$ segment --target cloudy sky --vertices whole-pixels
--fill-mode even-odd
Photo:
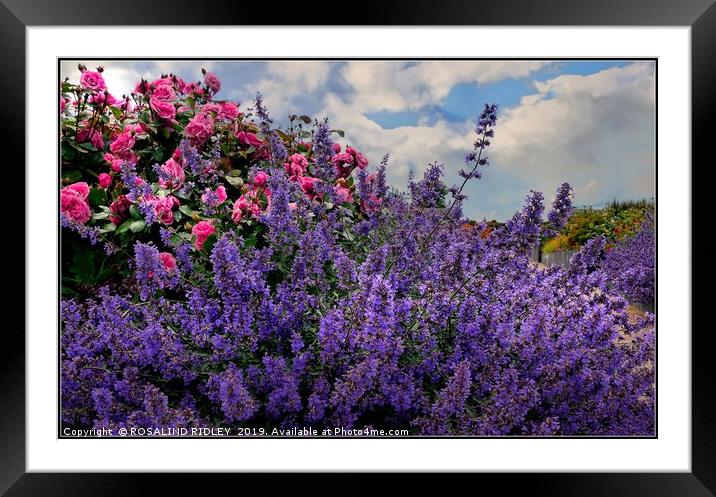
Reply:
[[[655,70],[653,62],[610,60],[569,61],[473,60],[403,61],[399,60],[247,61],[84,61],[90,68],[102,63],[110,92],[116,96],[128,93],[140,77],[153,78],[170,71],[188,80],[200,80],[202,67],[215,72],[223,84],[217,98],[238,100],[246,108],[257,91],[261,91],[276,122],[281,124],[289,113],[328,117],[333,127],[345,130],[347,136],[337,141],[357,147],[375,166],[386,152],[391,156],[388,171],[390,184],[403,189],[411,169],[420,175],[428,162],[437,161],[445,164],[447,184],[458,183],[464,155],[472,147],[474,120],[486,102],[500,105],[495,139],[489,153],[491,163],[479,181],[472,180],[464,210],[469,217],[504,220],[520,207],[530,188],[544,192],[546,200],[551,200],[558,185],[567,180],[575,188],[575,204],[599,206],[613,199],[654,198],[655,142]],[[76,81],[79,75],[76,61],[62,61],[61,76]]]

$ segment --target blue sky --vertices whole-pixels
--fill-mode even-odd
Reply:
[[[189,80],[200,80],[202,66],[215,72],[223,83],[217,99],[236,99],[246,107],[257,90],[262,92],[276,122],[282,122],[290,112],[328,118],[334,127],[347,132],[341,143],[354,145],[365,153],[373,165],[378,163],[384,154],[391,153],[388,174],[391,184],[403,190],[410,170],[419,175],[430,161],[445,163],[446,183],[456,183],[465,153],[471,148],[473,120],[487,101],[500,105],[495,138],[488,154],[492,164],[484,171],[483,178],[470,184],[464,210],[469,217],[504,220],[520,208],[530,189],[543,191],[548,202],[564,180],[574,185],[576,205],[600,205],[613,199],[653,198],[654,194],[655,149],[654,130],[655,74],[653,62],[609,60],[568,61],[471,60],[405,61],[393,60],[311,61],[166,61],[83,61],[89,68],[102,63],[110,92],[118,96],[131,90],[138,77],[154,78],[163,72],[173,72]],[[65,61],[61,68],[62,77],[78,78],[77,61]]]

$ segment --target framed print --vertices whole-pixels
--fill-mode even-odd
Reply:
[[[708,368],[709,333],[693,319],[709,294],[691,282],[710,277],[708,220],[706,167],[692,168],[707,153],[707,121],[713,109],[713,2],[612,5],[605,1],[592,12],[571,5],[440,9],[362,9],[348,26],[289,26],[279,10],[269,26],[247,25],[239,6],[222,5],[198,17],[174,3],[86,9],[81,2],[39,3],[3,2],[1,35],[6,52],[4,146],[20,156],[7,164],[8,192],[24,192],[24,198],[3,197],[8,217],[8,323],[3,378],[2,491],[15,495],[135,495],[152,485],[186,494],[199,492],[213,477],[239,483],[255,472],[412,473],[408,486],[427,484],[420,473],[469,473],[460,477],[515,486],[546,495],[711,495],[715,488],[713,377]],[[371,488],[371,479],[351,475],[353,488]]]

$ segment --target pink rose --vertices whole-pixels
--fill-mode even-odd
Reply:
[[[222,185],[218,186],[216,192],[219,200],[219,204],[220,204],[227,200],[228,197],[226,191],[225,187]]]
[[[349,202],[353,202],[353,198],[350,190],[344,186],[340,185],[335,185],[334,190],[336,195],[336,199],[341,203]]]
[[[160,261],[165,270],[170,272],[176,270],[177,265],[176,260],[172,254],[165,252],[161,252],[159,255]]]
[[[377,211],[380,207],[382,200],[378,197],[376,195],[372,194],[367,200],[363,201],[361,205],[363,210],[369,213]]]
[[[361,153],[349,146],[345,148],[347,153],[353,156],[355,160],[355,164],[361,169],[365,169],[369,163],[365,156]]]
[[[304,176],[299,178],[299,183],[303,191],[308,194],[313,194],[315,185],[319,180],[313,177]]]
[[[261,210],[257,197],[257,191],[248,191],[236,200],[233,207],[232,218],[233,222],[239,224],[245,213],[249,213],[256,218],[260,214]],[[270,193],[267,189],[266,192],[267,198]]]
[[[172,101],[176,99],[176,94],[174,90],[170,81],[170,85],[161,85],[156,87],[152,93],[152,98],[161,101]]]
[[[173,87],[174,83],[171,78],[165,77],[153,81],[150,85],[156,89],[160,87],[169,87],[169,88]]]
[[[150,106],[160,119],[173,119],[176,115],[176,109],[173,103],[164,100],[158,99],[153,95],[150,99]]]
[[[90,98],[90,102],[94,104],[101,105],[101,104],[114,105],[120,102],[114,96],[105,92],[101,92],[96,94]]]
[[[194,246],[199,250],[203,248],[204,244],[208,238],[217,231],[210,221],[201,221],[195,225],[192,230],[192,235],[197,237],[194,242]]]
[[[204,71],[204,83],[209,90],[214,94],[218,93],[221,88],[221,84],[219,80],[215,74],[211,72]]]
[[[111,169],[115,172],[121,172],[121,168],[124,161],[125,160],[119,159],[114,159],[111,163]]]
[[[94,131],[91,135],[91,136],[90,140],[92,144],[98,151],[102,151],[104,148],[104,141],[101,134],[98,132]]]
[[[131,204],[128,198],[124,195],[120,195],[115,201],[110,204],[110,211],[111,213],[110,220],[113,224],[118,225],[122,222],[126,215]]]
[[[240,205],[240,200],[244,197],[240,197],[234,204],[232,212],[232,221],[237,224],[239,224],[243,218],[244,212],[245,209],[242,209]]]
[[[114,154],[124,154],[128,152],[133,148],[135,144],[135,140],[132,132],[123,132],[115,138],[113,142],[110,145],[110,151]]]
[[[86,182],[77,182],[64,188],[74,191],[84,199],[86,200],[89,194],[90,189]]]
[[[87,89],[97,91],[101,91],[106,89],[106,85],[104,80],[102,76],[99,72],[91,71],[83,71],[80,80],[80,84]]]
[[[183,92],[183,88],[186,86],[186,82],[180,77],[175,75],[173,79],[176,86],[179,90],[181,92]]]
[[[240,197],[237,200],[234,205],[234,207],[243,210],[248,210],[250,203],[250,202],[248,198],[245,194]]]
[[[215,207],[221,204],[228,199],[227,195],[224,185],[219,185],[214,193],[208,187],[202,195],[201,199],[203,203],[211,207]]]
[[[331,160],[334,165],[340,166],[348,164],[348,165],[352,165],[354,161],[354,156],[347,152],[343,153],[338,153],[333,156]],[[347,150],[351,149],[347,146]]]
[[[109,187],[110,186],[112,182],[112,178],[109,174],[105,173],[101,173],[99,176],[99,183],[100,187],[105,189]]]
[[[128,97],[118,103],[118,108],[124,111],[131,112],[134,110],[134,105],[129,101]]]
[[[254,176],[253,178],[253,182],[255,186],[260,187],[266,187],[269,176],[266,172],[262,171],[258,171]]]
[[[169,196],[160,199],[155,203],[154,208],[157,215],[161,222],[167,225],[171,224],[174,220],[174,215],[172,210],[176,205],[173,197]]]
[[[197,85],[194,81],[189,83],[185,83],[181,86],[180,87],[181,92],[185,94],[189,94],[193,92],[197,89]]]
[[[334,165],[336,172],[339,177],[344,178],[349,176],[353,169],[353,164],[355,159],[353,155],[347,152],[343,153],[339,153],[333,156],[331,160]],[[348,146],[347,150],[351,148]]]
[[[248,146],[252,146],[257,148],[264,143],[253,133],[243,131],[239,131],[236,135],[239,142],[243,145]]]
[[[338,143],[333,143],[332,146],[332,148],[335,154],[337,154],[341,152],[341,145]]]
[[[72,221],[80,224],[84,224],[88,222],[92,215],[90,208],[86,200],[89,190],[88,185],[83,182],[67,186],[62,189],[60,198],[61,202],[61,211],[66,217]]]
[[[148,82],[142,79],[136,84],[134,89],[134,93],[143,95],[147,93],[149,90],[149,86],[150,86]]]
[[[94,129],[90,129],[86,127],[82,127],[82,128],[78,130],[77,137],[77,142],[82,143],[89,141],[96,149],[101,151],[104,147],[104,142],[102,137],[100,133]]]
[[[298,178],[304,174],[308,164],[306,157],[301,154],[296,153],[289,157],[289,162],[285,163],[284,166],[292,181],[297,181]]]
[[[144,134],[148,133],[149,129],[148,126],[143,123],[130,124],[131,123],[124,126],[124,132],[130,132],[134,131],[135,135]]]
[[[210,113],[217,115],[221,112],[222,108],[221,105],[214,103],[208,103],[201,106],[197,114],[206,115]]]
[[[237,118],[239,114],[239,109],[237,105],[230,101],[226,101],[221,103],[221,110],[219,114],[219,118],[229,120],[233,120]]]
[[[164,188],[171,189],[179,188],[183,183],[185,179],[185,173],[183,168],[179,162],[178,162],[172,157],[165,162],[161,167],[161,171],[165,177],[160,177],[159,180],[160,185]]]
[[[201,145],[214,133],[214,126],[213,119],[208,115],[202,114],[196,116],[189,121],[184,130],[185,136],[195,145]]]

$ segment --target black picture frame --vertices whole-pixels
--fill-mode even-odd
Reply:
[[[347,14],[340,14],[340,5],[312,1],[307,8],[271,9],[270,15],[260,18],[249,2],[199,2],[188,0],[171,0],[107,2],[83,0],[0,0],[0,57],[2,61],[0,138],[5,163],[1,173],[7,190],[0,197],[0,212],[11,227],[0,246],[4,283],[0,372],[0,491],[9,496],[119,496],[152,494],[205,495],[218,483],[246,488],[246,484],[265,483],[256,476],[241,474],[89,474],[71,473],[53,474],[25,473],[25,315],[25,283],[25,237],[19,236],[20,226],[25,226],[25,212],[17,207],[30,201],[31,189],[25,183],[25,149],[25,102],[32,96],[25,93],[26,26],[128,25],[237,25],[256,24],[287,25],[299,22],[326,26],[339,20],[356,25],[462,25],[691,26],[692,110],[692,163],[700,166],[692,168],[692,267],[699,269],[692,276],[692,317],[704,317],[710,295],[708,284],[714,275],[713,259],[716,254],[716,244],[708,235],[708,228],[698,231],[696,227],[709,225],[709,202],[714,183],[712,140],[708,123],[716,113],[716,7],[713,0],[593,0],[585,3],[566,0],[504,0],[493,2],[403,0],[371,6],[364,3]],[[442,492],[466,486],[484,491],[489,486],[498,485],[503,493],[560,496],[644,495],[704,496],[716,494],[716,383],[712,368],[712,328],[705,319],[692,321],[692,473],[545,473],[452,475],[439,483]],[[293,488],[328,489],[333,493],[363,494],[375,492],[383,483],[384,476],[312,475],[272,476],[273,482]],[[429,488],[426,474],[400,476],[401,493]],[[689,330],[672,330],[688,337]]]

